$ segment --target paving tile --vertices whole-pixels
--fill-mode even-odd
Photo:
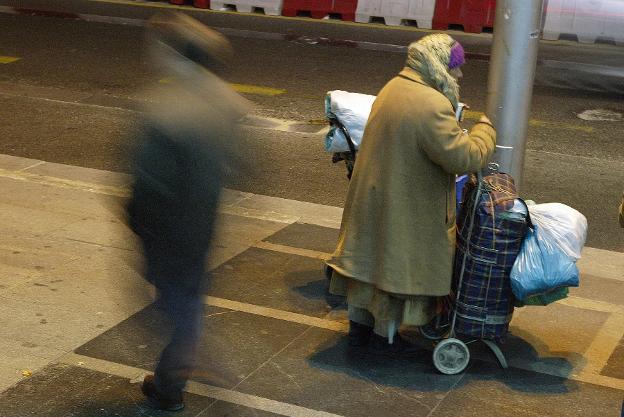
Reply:
[[[250,246],[272,235],[287,226],[285,223],[270,221],[235,215],[222,213],[218,216],[215,238],[215,242],[219,243],[231,241],[248,244]]]
[[[74,216],[50,212],[42,210],[2,203],[0,203],[0,233],[3,235],[16,236],[22,233],[26,233],[41,236],[73,223],[77,220]],[[0,178],[0,189],[2,186],[2,181]]]
[[[229,214],[220,213],[217,222],[212,249],[208,257],[209,265],[211,269],[215,268],[227,261],[243,252],[253,245],[286,226],[288,224]]]
[[[279,320],[214,307],[206,305],[205,310],[203,333],[198,350],[197,367],[193,379],[199,382],[229,388],[238,383],[304,331],[306,326]],[[159,309],[153,304],[91,341],[76,349],[76,353],[87,356],[150,370],[154,369],[160,353],[165,346],[171,328]]]
[[[35,372],[48,365],[54,358],[45,358],[38,355],[27,354],[18,348],[4,351],[0,354],[0,393],[27,377],[23,375],[23,371]],[[2,413],[0,404],[0,416],[6,416]],[[8,347],[3,343],[2,349]]]
[[[402,358],[372,355],[366,352],[350,351],[346,342],[346,335],[322,329],[312,328],[243,383],[237,389],[246,393],[346,416],[373,417],[427,416],[445,395],[463,377],[439,375],[431,363],[431,353],[425,350],[412,356]]]
[[[342,303],[342,298],[328,295],[327,288],[328,283],[322,272],[322,261],[315,259],[256,248],[250,248],[213,271],[210,294],[217,297],[289,311],[318,317],[322,317],[328,314],[332,308]]]
[[[622,403],[622,391],[573,381],[553,376],[512,368],[503,371],[497,365],[478,361],[474,363],[460,384],[452,390],[431,415],[431,417],[508,417],[528,416],[535,417],[551,416],[586,417],[619,416]]]
[[[580,283],[580,287],[570,289],[570,295],[593,300],[601,301],[617,305],[624,305],[624,286],[621,280],[607,279],[587,274],[583,274]]]
[[[102,333],[105,329],[114,325],[119,319],[86,311],[82,312],[56,304],[41,304],[28,301],[0,297],[0,316],[12,318],[9,322],[0,326],[0,339],[18,341],[56,349],[63,352],[68,352]],[[25,354],[28,349],[24,349]]]
[[[511,325],[511,335],[506,343],[502,348],[511,366],[527,369],[538,370],[564,377],[583,368],[586,362],[584,354],[609,316],[609,313],[580,309],[558,304],[552,304],[545,307],[539,307],[533,306],[516,309]]]
[[[115,220],[103,220],[87,218],[82,218],[55,231],[51,236],[87,243],[116,248],[131,250],[138,250],[141,248],[139,238],[124,224]]]
[[[603,369],[601,373],[602,375],[615,378],[624,379],[624,336],[620,341],[616,348],[611,355],[606,365]]]
[[[335,249],[338,238],[339,230],[332,228],[308,224],[298,223],[293,223],[265,239],[268,242],[283,245],[329,253],[333,253]]]
[[[0,415],[4,417],[24,417],[28,416],[47,417],[109,417],[113,416],[134,417],[164,417],[172,414],[151,409],[146,403],[144,397],[140,391],[140,384],[132,384],[126,379],[70,365],[57,364],[49,366],[6,391],[0,394]],[[197,416],[212,403],[214,399],[188,394],[185,397],[186,408],[174,415],[182,417]]]

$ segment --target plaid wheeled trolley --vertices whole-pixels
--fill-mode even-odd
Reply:
[[[468,365],[470,358],[469,344],[479,341],[484,342],[494,354],[503,368],[507,368],[507,362],[497,343],[505,341],[514,308],[514,300],[510,283],[510,272],[519,253],[529,225],[528,216],[510,212],[518,196],[513,180],[508,174],[494,173],[485,177],[474,175],[465,187],[463,200],[457,223],[457,243],[452,290],[453,297],[449,301],[451,307],[446,316],[438,319],[435,326],[425,326],[420,330],[425,337],[440,340],[433,350],[433,361],[436,368],[444,374],[455,374],[463,372]],[[448,338],[442,339],[441,335],[448,332]]]

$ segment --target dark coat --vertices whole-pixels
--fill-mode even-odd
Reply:
[[[154,248],[166,258],[203,259],[211,242],[224,175],[233,163],[233,149],[237,143],[238,134],[237,123],[245,109],[245,101],[224,82],[214,75],[189,64],[177,64],[186,78],[168,86],[162,87],[147,109],[133,158],[134,164],[134,183],[128,208],[129,222],[131,227],[143,241],[145,248]]]

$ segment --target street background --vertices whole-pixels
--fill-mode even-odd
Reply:
[[[233,171],[223,212],[223,235],[217,245],[215,294],[207,302],[206,354],[187,415],[397,415],[619,415],[622,399],[624,234],[617,224],[617,209],[624,186],[624,109],[621,78],[587,74],[587,65],[603,68],[622,68],[624,47],[601,43],[586,46],[572,41],[542,42],[530,124],[522,197],[540,202],[563,202],[581,211],[589,220],[588,247],[581,262],[582,284],[568,301],[541,309],[519,309],[512,324],[514,337],[505,348],[513,368],[503,373],[486,352],[480,352],[466,375],[448,378],[435,373],[429,353],[410,361],[348,357],[344,344],[344,310],[340,300],[327,298],[320,262],[333,250],[348,184],[345,166],[331,163],[331,155],[324,152],[324,94],[335,89],[374,94],[403,67],[406,44],[430,32],[414,28],[348,24],[332,20],[291,19],[184,8],[186,12],[228,35],[236,50],[236,61],[226,80],[256,105],[245,123],[245,149],[241,150],[252,170]],[[173,81],[150,65],[143,43],[142,21],[162,9],[166,3],[65,1],[30,1],[29,8],[88,14],[91,21],[43,13],[15,14],[13,6],[25,7],[23,2],[2,0],[0,20],[0,170],[3,192],[2,298],[5,321],[3,373],[0,416],[45,415],[146,415],[137,389],[126,385],[153,366],[158,344],[150,308],[151,294],[136,271],[136,243],[121,221],[120,207],[127,192],[129,139],[136,128],[144,89]],[[491,35],[452,32],[469,52],[461,87],[462,100],[471,106],[464,127],[469,127],[485,106]],[[584,120],[578,115],[588,110],[608,111],[612,120]]]

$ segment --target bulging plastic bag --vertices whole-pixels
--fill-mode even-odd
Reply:
[[[557,203],[529,205],[529,211],[533,227],[529,229],[521,250],[515,262],[511,272],[511,286],[515,297],[520,300],[524,300],[536,295],[543,294],[560,287],[577,287],[579,283],[579,272],[575,262],[580,258],[585,241],[587,230],[587,222],[585,217],[577,211],[567,206]]]
[[[543,225],[542,232],[547,239],[556,241],[559,247],[569,256],[576,260],[580,259],[582,249],[585,243],[587,232],[587,221],[584,215],[569,206],[559,203],[547,203],[543,204],[528,205],[531,219],[535,223]]]
[[[354,93],[338,90],[334,90],[327,93],[325,100],[325,111],[328,118],[337,118],[346,128],[354,144],[356,150],[359,148],[367,121],[374,101],[376,96]],[[325,138],[325,149],[329,152],[349,152],[350,150],[346,139],[343,132],[339,129],[332,127]]]

